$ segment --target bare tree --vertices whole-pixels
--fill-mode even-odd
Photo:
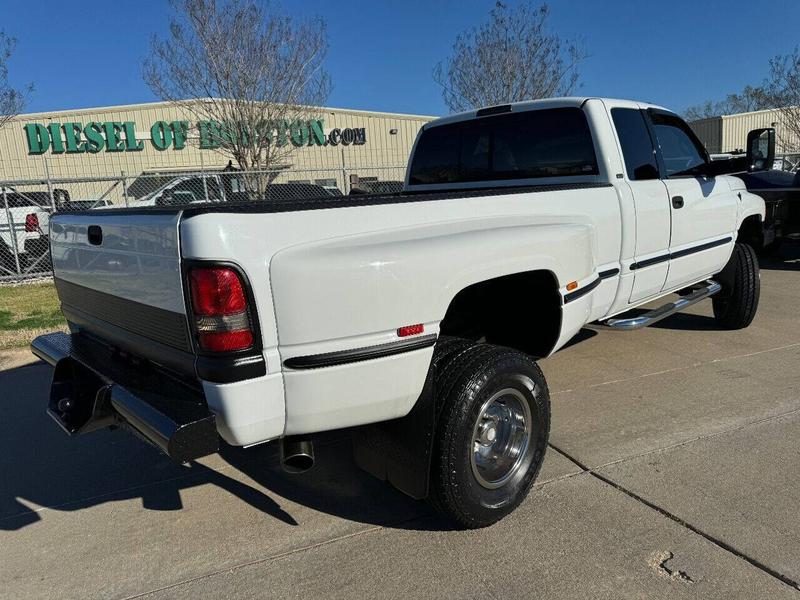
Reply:
[[[8,68],[7,64],[8,60],[12,55],[16,46],[16,39],[8,36],[2,31],[0,31],[0,128],[10,120],[20,113],[24,106],[27,94],[33,89],[30,84],[23,89],[17,89],[11,86],[8,81]]]
[[[457,36],[449,58],[437,64],[433,73],[434,80],[441,86],[445,103],[452,112],[511,102],[569,94],[575,89],[579,78],[576,66],[588,56],[581,44],[574,41],[564,41],[548,28],[549,6],[545,4],[537,6],[528,1],[513,9],[499,1],[490,12],[488,21],[480,26]]]
[[[156,95],[189,111],[197,119],[201,146],[216,149],[235,160],[241,169],[263,172],[247,181],[251,190],[260,196],[271,177],[266,171],[274,169],[287,159],[299,139],[304,145],[310,137],[308,122],[327,98],[331,82],[323,67],[328,45],[325,24],[319,18],[297,23],[290,17],[273,11],[267,4],[253,0],[172,0],[175,14],[170,23],[170,36],[164,40],[154,36],[151,42],[151,56],[144,61],[144,79]]]
[[[766,85],[774,106],[779,114],[778,120],[780,125],[778,132],[784,151],[791,152],[800,150],[800,47],[796,47],[791,53],[784,55],[778,55],[770,60],[770,72]]]
[[[718,101],[706,101],[705,103],[688,107],[684,113],[685,118],[690,121],[701,119],[746,112],[768,109],[774,107],[774,99],[765,84],[760,86],[745,86],[741,93],[728,94],[724,100]]]

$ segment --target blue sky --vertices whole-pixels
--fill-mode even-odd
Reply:
[[[551,0],[552,27],[565,37],[582,37],[591,56],[582,66],[579,94],[624,97],[656,102],[679,111],[703,100],[720,98],[766,76],[769,56],[789,51],[800,42],[800,0],[772,0],[768,3],[737,0],[674,0],[658,2],[625,0]],[[10,65],[12,83],[33,82],[36,87],[25,112],[33,112],[132,103],[156,100],[141,79],[141,60],[147,54],[150,34],[165,32],[169,11],[167,1],[91,0],[71,1],[41,0],[25,2],[2,0],[2,29],[18,38],[18,49]],[[447,112],[431,73],[436,62],[446,56],[457,33],[480,22],[494,4],[493,0],[284,0],[275,4],[295,15],[320,15],[328,21],[330,47],[327,66],[334,83],[328,106],[435,115]]]

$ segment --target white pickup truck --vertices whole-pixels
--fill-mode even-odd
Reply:
[[[37,263],[43,262],[42,257],[47,251],[47,242],[40,229],[40,222],[46,222],[53,205],[60,206],[69,201],[69,193],[62,189],[53,189],[52,194],[47,191],[21,191],[0,186],[0,276],[17,274],[36,267]]]
[[[754,252],[745,242],[764,218],[764,202],[734,177],[716,174],[703,146],[680,117],[655,105],[596,98],[565,98],[497,106],[438,119],[423,126],[416,141],[402,193],[112,210],[55,215],[50,226],[56,288],[72,334],[48,334],[33,341],[33,352],[56,367],[48,411],[70,435],[112,425],[130,428],[180,462],[217,451],[220,440],[242,447],[278,439],[286,469],[300,471],[313,465],[312,433],[354,426],[354,453],[357,464],[416,498],[427,497],[440,512],[466,527],[488,526],[510,512],[524,499],[543,462],[550,425],[549,390],[536,361],[557,351],[590,322],[625,330],[645,326],[711,295],[719,328],[745,328],[756,314],[760,277]],[[629,316],[623,313],[676,291],[680,296],[657,309]]]

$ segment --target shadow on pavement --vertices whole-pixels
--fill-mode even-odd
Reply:
[[[563,350],[589,340],[590,339],[598,335],[598,332],[592,329],[583,328],[565,344],[560,350]]]
[[[276,443],[246,449],[223,446],[219,456],[210,457],[213,465],[232,466],[246,477],[227,469],[227,474],[201,464],[178,465],[145,443],[123,431],[100,431],[74,438],[68,436],[46,415],[45,406],[50,383],[51,368],[41,363],[0,372],[0,420],[3,424],[0,447],[0,530],[17,530],[47,518],[39,506],[67,513],[113,501],[141,498],[142,507],[149,510],[169,511],[182,509],[181,490],[211,483],[262,512],[264,516],[292,526],[299,524],[291,508],[281,505],[282,498],[272,498],[272,492],[294,503],[348,520],[392,527],[450,529],[450,525],[442,520],[416,519],[431,512],[425,503],[415,501],[358,469],[350,458],[350,432],[320,435],[316,447],[317,464],[311,471],[298,475],[287,474],[280,468]],[[266,489],[245,482],[248,477]]]
[[[277,444],[269,444],[245,450],[228,446],[221,450],[220,455],[230,464],[269,490],[293,502],[333,516],[354,521],[393,528],[420,530],[453,530],[453,524],[437,517],[420,520],[421,516],[430,515],[432,511],[425,502],[414,500],[385,483],[378,480],[360,470],[352,460],[350,436],[355,432],[343,431],[315,436],[315,448],[316,460],[314,468],[302,474],[287,474],[279,465]]]
[[[685,331],[725,331],[716,322],[714,318],[709,316],[693,314],[689,313],[680,312],[650,326],[656,329],[665,329]],[[703,302],[710,302],[708,299]]]

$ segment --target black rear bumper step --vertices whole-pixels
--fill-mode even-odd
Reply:
[[[132,365],[114,357],[109,347],[79,334],[52,333],[37,337],[30,345],[33,353],[55,367],[48,409],[48,413],[69,435],[78,435],[117,424],[128,427],[176,461],[185,462],[219,451],[219,440],[214,415],[209,411],[202,390],[188,385],[151,364]]]

